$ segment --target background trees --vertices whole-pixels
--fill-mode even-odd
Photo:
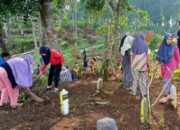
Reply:
[[[76,46],[83,41],[87,41],[88,43],[93,44],[102,38],[103,35],[105,45],[109,49],[113,50],[113,46],[118,46],[120,38],[124,32],[134,32],[146,30],[152,30],[158,33],[169,31],[175,32],[176,28],[177,28],[176,24],[179,19],[180,15],[179,6],[180,8],[180,0],[175,0],[172,2],[168,0],[99,0],[51,0],[1,0],[0,5],[0,49],[5,50],[10,49],[18,46],[17,50],[14,53],[26,51],[31,49],[37,47],[42,44],[46,44],[54,48],[59,48],[59,45],[66,43]]]

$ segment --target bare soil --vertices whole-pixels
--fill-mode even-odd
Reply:
[[[13,109],[8,105],[4,107],[0,108],[0,130],[96,130],[96,121],[101,118],[105,117],[109,117],[114,118],[118,126],[118,130],[150,130],[148,129],[157,130],[162,130],[166,129],[173,130],[180,130],[180,122],[179,115],[180,109],[180,105],[178,102],[178,109],[174,110],[169,104],[157,104],[153,109],[153,113],[151,119],[151,125],[145,125],[141,124],[140,119],[140,104],[141,100],[140,95],[136,97],[129,94],[129,92],[122,87],[122,82],[119,80],[104,82],[104,88],[105,92],[95,95],[96,91],[96,80],[100,77],[95,75],[86,75],[83,79],[76,81],[68,83],[61,83],[59,88],[64,88],[69,91],[70,109],[69,115],[65,116],[62,115],[60,109],[59,95],[55,94],[51,91],[46,91],[43,89],[34,92],[39,96],[46,100],[42,103],[37,103],[32,101],[28,98],[25,102],[23,106],[16,109]],[[162,84],[160,80],[155,80],[151,88],[151,96],[152,102],[157,96],[162,88]],[[178,99],[180,95],[178,91]]]

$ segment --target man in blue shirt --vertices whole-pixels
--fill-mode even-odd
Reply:
[[[1,56],[0,57],[0,65],[7,61],[10,57],[10,53],[8,52],[2,52]]]

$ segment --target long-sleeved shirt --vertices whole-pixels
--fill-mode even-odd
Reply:
[[[168,64],[162,64],[161,67],[161,76],[164,78],[171,78],[171,74],[174,69],[176,69],[177,65],[180,64],[180,57],[179,50],[177,46],[178,45],[174,45],[174,48],[173,53],[170,60]],[[170,71],[172,72],[169,72]]]
[[[1,56],[0,59],[0,65],[4,63],[4,60]]]
[[[50,59],[49,63],[52,65],[58,65],[56,64],[61,63],[63,66],[64,62],[64,58],[63,55],[59,52],[55,50],[50,50]],[[47,65],[44,63],[43,64],[40,70],[40,73],[43,73],[45,70]]]

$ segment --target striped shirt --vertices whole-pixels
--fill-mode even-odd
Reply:
[[[144,52],[144,53],[138,55],[134,55],[132,51],[131,52],[131,56],[133,56],[132,62],[131,65],[133,70],[146,71],[148,70],[147,66],[148,54],[150,54],[150,53],[149,49],[148,52]]]

